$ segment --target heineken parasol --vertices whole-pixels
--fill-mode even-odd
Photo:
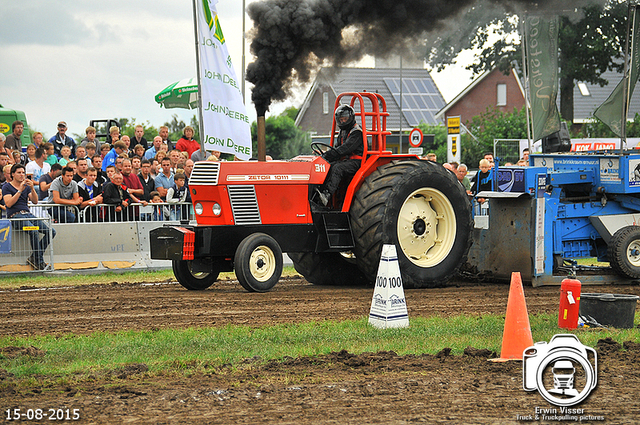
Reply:
[[[157,94],[155,97],[156,102],[168,109],[175,108],[194,109],[198,107],[198,99],[197,101],[198,89],[197,80],[194,78],[179,81],[170,85]]]

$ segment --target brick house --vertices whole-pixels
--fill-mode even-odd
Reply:
[[[449,116],[461,116],[461,123],[469,123],[472,118],[485,112],[487,108],[494,107],[501,112],[511,112],[515,109],[519,110],[525,105],[524,89],[514,69],[506,75],[496,68],[491,71],[487,71],[474,80],[450,102],[434,116],[442,123]]]

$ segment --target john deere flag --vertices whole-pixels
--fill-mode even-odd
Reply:
[[[220,24],[216,9],[217,0],[195,0],[197,12],[198,42],[198,48],[200,60],[200,73],[203,125],[204,136],[202,138],[205,149],[234,154],[241,159],[246,160],[251,159],[252,149],[250,130],[250,123],[242,97],[239,83],[235,73]]]
[[[560,130],[560,118],[557,108],[558,78],[558,28],[559,22],[558,17],[551,17],[529,16],[526,20],[525,28],[526,36],[526,55],[529,74],[530,100],[531,104],[533,139],[535,141]]]
[[[632,16],[632,26],[633,30],[631,41],[631,59],[630,64],[629,77],[621,80],[604,103],[597,108],[594,115],[606,124],[617,136],[622,137],[623,111],[623,103],[626,102],[624,110],[628,112],[628,104],[639,76],[640,60],[640,35],[638,32],[640,26],[636,17],[637,8],[634,6]],[[627,84],[628,95],[625,100],[624,93],[624,84]]]

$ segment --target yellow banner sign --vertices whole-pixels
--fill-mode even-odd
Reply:
[[[460,116],[456,116],[454,117],[447,117],[447,130],[448,134],[459,134],[460,132]]]

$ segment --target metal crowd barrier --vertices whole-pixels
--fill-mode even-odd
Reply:
[[[76,206],[45,203],[39,203],[35,205],[30,205],[31,213],[38,217],[52,220],[55,224],[76,223],[118,222],[195,220],[192,204],[186,201],[181,203],[150,203],[145,206],[139,203],[134,203],[129,206],[117,211],[117,206],[108,204],[100,204],[80,209]]]
[[[53,271],[53,246],[52,241],[55,235],[55,231],[52,226],[51,219],[42,217],[30,218],[20,218],[0,219],[0,271],[18,272]]]

